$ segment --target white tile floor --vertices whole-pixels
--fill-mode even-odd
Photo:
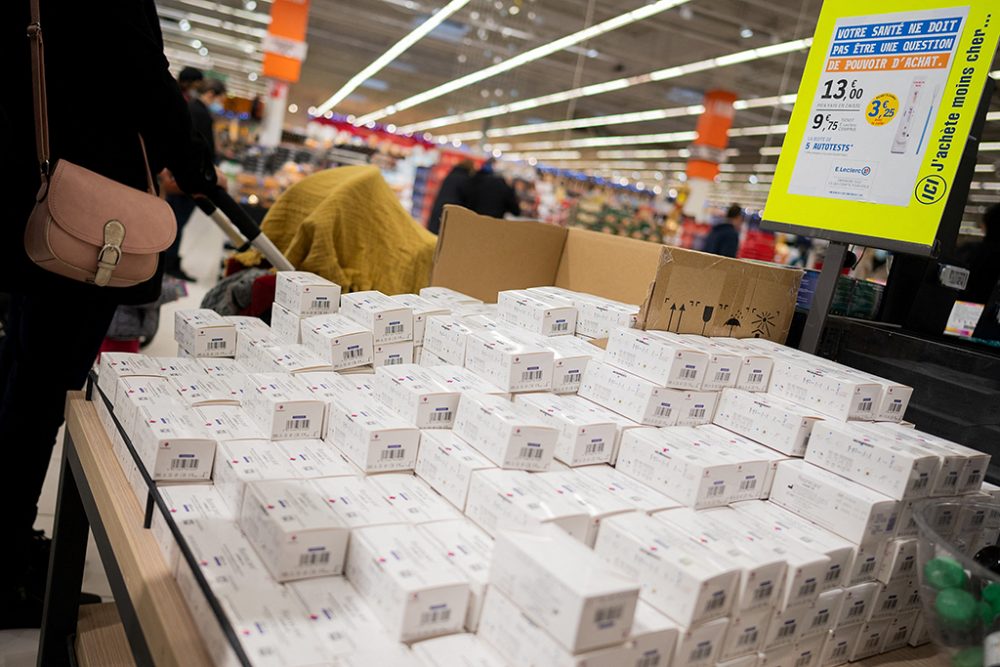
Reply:
[[[216,282],[222,256],[223,235],[208,218],[196,210],[184,231],[181,248],[184,270],[199,281],[188,286],[188,296],[161,308],[160,327],[152,343],[143,351],[154,356],[172,356],[176,354],[176,345],[173,339],[173,311],[182,308],[199,307],[206,292]],[[0,667],[24,667],[35,664],[38,630],[0,630]],[[57,497],[59,470],[62,452],[62,429],[60,431],[39,502],[39,512],[35,528],[43,530],[51,536]],[[90,539],[84,573],[83,590],[101,595],[107,602],[113,599],[95,543]]]

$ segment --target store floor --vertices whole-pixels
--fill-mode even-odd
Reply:
[[[173,312],[178,309],[199,307],[204,295],[216,280],[222,256],[223,235],[206,216],[197,211],[184,230],[181,248],[184,270],[199,281],[188,285],[188,296],[161,308],[161,324],[156,336],[144,352],[154,356],[172,356],[177,353],[173,335]],[[0,630],[0,667],[26,667],[35,665],[38,630]],[[60,431],[39,502],[39,512],[35,528],[43,530],[51,537],[57,495],[59,467],[62,453],[62,429]],[[101,595],[105,601],[112,601],[112,596],[97,550],[92,539],[89,543],[84,573],[83,590]]]

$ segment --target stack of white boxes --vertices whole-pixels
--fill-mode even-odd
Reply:
[[[278,273],[276,278],[275,299],[272,309],[271,326],[277,338],[283,343],[296,344],[302,342],[301,323],[305,318],[336,313],[340,308],[341,286],[314,274],[306,272],[284,271]]]
[[[448,288],[425,288],[419,296],[369,292],[333,298],[334,285],[309,274],[279,274],[282,334],[250,318],[219,318],[203,311],[178,313],[179,358],[105,354],[99,367],[97,410],[136,494],[145,502],[147,477],[157,481],[163,504],[151,527],[216,661],[235,658],[198,580],[204,578],[254,665],[533,665],[669,667],[827,667],[927,640],[916,583],[915,504],[929,497],[1000,496],[998,489],[983,483],[989,456],[900,424],[910,388],[766,341],[705,338],[632,329],[638,308],[554,287],[502,292],[495,308]],[[990,544],[1000,535],[1000,514],[940,516],[937,525],[971,543]],[[605,351],[585,339],[609,337]],[[330,305],[322,314],[311,308],[319,300]],[[292,337],[294,314],[302,345]]]

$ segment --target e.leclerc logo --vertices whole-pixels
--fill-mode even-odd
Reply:
[[[858,175],[866,177],[870,175],[872,171],[871,167],[867,165],[862,167],[835,166],[835,173],[842,174],[849,174]]]

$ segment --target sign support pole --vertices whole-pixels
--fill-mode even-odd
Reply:
[[[831,241],[828,247],[811,307],[809,311],[800,342],[799,349],[810,354],[815,354],[827,319],[847,251],[847,244],[836,241]]]

